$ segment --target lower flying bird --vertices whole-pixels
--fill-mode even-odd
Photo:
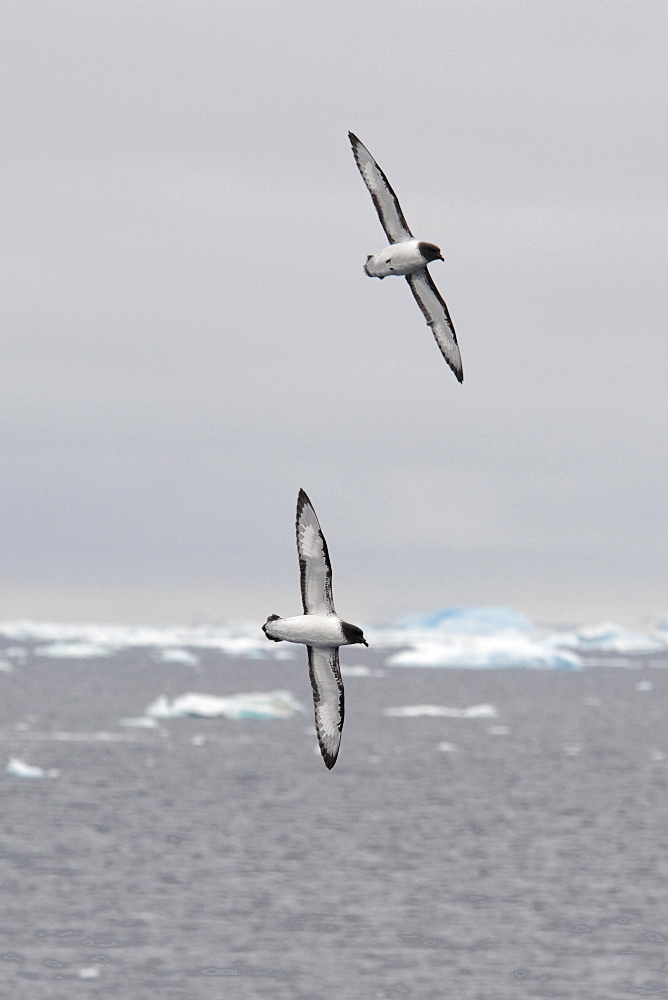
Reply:
[[[391,275],[404,275],[444,357],[459,382],[463,381],[462,363],[454,327],[445,302],[433,282],[427,268],[429,262],[444,259],[438,246],[414,238],[406,222],[397,197],[384,173],[367,149],[353,133],[348,132],[355,160],[374,203],[382,226],[390,243],[376,255],[368,255],[364,270],[368,276],[382,278]]]
[[[339,664],[338,647],[354,643],[368,645],[360,628],[344,621],[335,614],[332,592],[332,571],[326,542],[311,502],[304,491],[300,490],[297,503],[296,524],[296,537],[300,568],[303,615],[286,618],[271,614],[262,628],[268,639],[278,642],[283,640],[307,645],[310,678],[314,697],[316,730],[322,756],[327,767],[331,769],[336,762],[339,749],[344,718],[344,693]]]

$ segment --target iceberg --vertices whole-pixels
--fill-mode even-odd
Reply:
[[[416,614],[400,618],[395,625],[384,629],[368,630],[372,645],[397,649],[385,661],[390,667],[422,667],[487,669],[512,667],[578,670],[584,665],[578,653],[557,642],[553,631],[536,628],[525,615],[504,607],[463,608],[453,607],[427,614]]]
[[[174,699],[170,704],[165,695],[161,695],[147,707],[144,714],[149,718],[163,720],[189,717],[196,718],[258,719],[263,720],[289,718],[306,710],[289,691],[278,690],[269,692],[245,693],[224,697],[194,693],[188,693]]]
[[[400,629],[419,630],[432,629],[459,634],[487,635],[509,630],[521,632],[533,631],[533,623],[524,615],[506,607],[453,607],[426,614],[414,614],[401,617],[395,625]]]
[[[578,654],[555,646],[550,640],[535,639],[520,633],[508,632],[482,636],[460,635],[445,635],[439,639],[413,639],[410,647],[393,654],[385,661],[389,667],[439,667],[484,669],[510,667],[577,670],[582,668],[583,662]]]
[[[425,614],[416,614],[402,617],[392,626],[366,630],[374,647],[395,648],[386,662],[390,666],[419,667],[450,667],[488,669],[502,667],[578,670],[587,665],[597,665],[591,655],[597,653],[616,654],[617,660],[605,659],[604,665],[621,665],[620,655],[668,654],[668,632],[662,623],[649,634],[634,632],[611,623],[572,629],[537,627],[525,616],[509,608],[499,607],[465,608],[455,607]],[[633,659],[623,665],[635,666]]]

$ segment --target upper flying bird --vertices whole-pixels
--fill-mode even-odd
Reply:
[[[431,261],[444,259],[438,246],[414,238],[406,222],[397,197],[384,173],[366,148],[354,134],[348,132],[355,160],[374,203],[382,226],[390,243],[376,255],[368,255],[364,270],[368,276],[382,278],[391,275],[404,275],[446,361],[461,384],[463,380],[463,370],[455,331],[446,305],[431,278],[426,265]]]
[[[279,642],[283,640],[307,645],[310,679],[314,698],[316,730],[322,756],[328,769],[334,766],[338,755],[344,718],[344,693],[339,664],[338,646],[350,644],[368,645],[360,628],[343,620],[335,614],[332,592],[332,571],[326,542],[311,502],[304,491],[299,491],[296,518],[296,537],[300,568],[303,615],[287,618],[271,614],[262,628],[268,639]]]

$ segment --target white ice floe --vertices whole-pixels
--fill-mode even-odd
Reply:
[[[26,728],[21,730],[23,734],[22,739],[37,743],[52,742],[71,742],[84,743],[107,742],[138,742],[140,738],[135,733],[124,733],[105,731],[92,732],[88,731],[48,731],[30,730]]]
[[[504,725],[493,725],[488,727],[488,733],[492,735],[504,736],[509,735],[511,731],[509,727]]]
[[[649,634],[634,632],[612,623],[604,623],[594,626],[582,627],[571,632],[562,632],[559,638],[562,644],[583,653],[590,651],[624,654],[641,654],[664,651],[668,648],[668,644],[665,637],[658,631]]]
[[[351,666],[341,665],[340,670],[343,677],[350,678],[381,678],[387,674],[384,670],[370,667],[366,665],[353,665]]]
[[[0,635],[16,642],[28,642],[37,644],[36,655],[67,658],[103,657],[132,648],[149,648],[168,650],[214,649],[230,655],[253,658],[287,658],[284,652],[278,657],[268,646],[257,622],[230,626],[176,626],[166,627],[108,625],[83,623],[67,624],[21,620],[12,622],[0,623]]]
[[[157,728],[158,724],[155,718],[147,716],[142,716],[140,717],[127,717],[119,719],[119,725],[130,728],[138,728],[153,729]]]
[[[161,695],[145,709],[145,715],[153,719],[163,720],[188,717],[199,718],[258,719],[280,719],[289,718],[304,711],[304,707],[289,691],[278,690],[269,692],[245,693],[224,697],[193,693],[188,693],[174,699],[170,704],[166,696]]]
[[[538,640],[518,632],[505,632],[496,634],[476,636],[465,634],[457,635],[443,634],[437,638],[413,639],[409,647],[391,655],[386,662],[391,667],[440,667],[485,669],[507,667],[518,667],[538,669],[557,669],[576,670],[582,667],[582,659],[575,653],[555,647],[551,642]]]
[[[0,659],[0,673],[11,673],[13,670],[13,666],[8,660],[4,660]]]
[[[79,979],[89,980],[94,979],[99,977],[99,968],[95,966],[91,966],[85,967],[79,969],[77,974]]]
[[[444,741],[437,744],[437,749],[442,752],[456,752],[459,748],[454,744],[450,742]]]
[[[158,657],[159,661],[163,663],[176,664],[190,666],[198,666],[200,661],[196,655],[187,649],[181,648],[166,648],[161,650]]]
[[[165,695],[161,694],[145,709],[145,716],[156,720],[169,719],[174,718],[169,701]]]
[[[441,717],[467,719],[486,718],[498,718],[498,711],[492,704],[484,704],[474,705],[467,708],[458,708],[429,704],[385,708],[383,714],[390,717],[414,718],[419,717]]]
[[[642,680],[637,682],[635,686],[635,690],[641,692],[648,692],[653,690],[653,685],[651,681],[647,680]]]
[[[5,769],[5,773],[12,777],[34,779],[58,777],[60,773],[58,769],[50,769],[46,770],[35,765],[31,765],[20,759],[15,757],[10,757]]]
[[[595,656],[590,653],[585,653],[586,658],[585,662],[587,667],[604,667],[627,668],[637,668],[639,665],[637,657],[620,656],[619,654]]]
[[[24,646],[10,646],[5,648],[2,652],[3,657],[11,659],[21,660],[22,661],[26,659],[27,652]]]
[[[71,641],[73,642],[57,642],[42,646],[38,646],[35,650],[35,656],[59,659],[91,659],[111,656],[115,650],[111,647],[99,644]]]

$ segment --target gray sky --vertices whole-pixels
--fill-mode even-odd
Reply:
[[[361,623],[454,604],[507,604],[545,622],[610,619],[645,625],[668,613],[665,188],[665,49],[668,14],[665,2],[359,2],[5,2],[1,11],[4,325],[0,430],[3,525],[0,616],[139,622],[252,619],[300,608],[293,524],[298,487],[310,494],[329,541],[338,611]],[[457,327],[466,380],[460,387],[442,359],[404,281],[369,281],[361,270],[366,255],[384,245],[382,230],[351,155],[346,130],[356,132],[388,174],[414,233],[441,246],[447,262],[430,267]]]

